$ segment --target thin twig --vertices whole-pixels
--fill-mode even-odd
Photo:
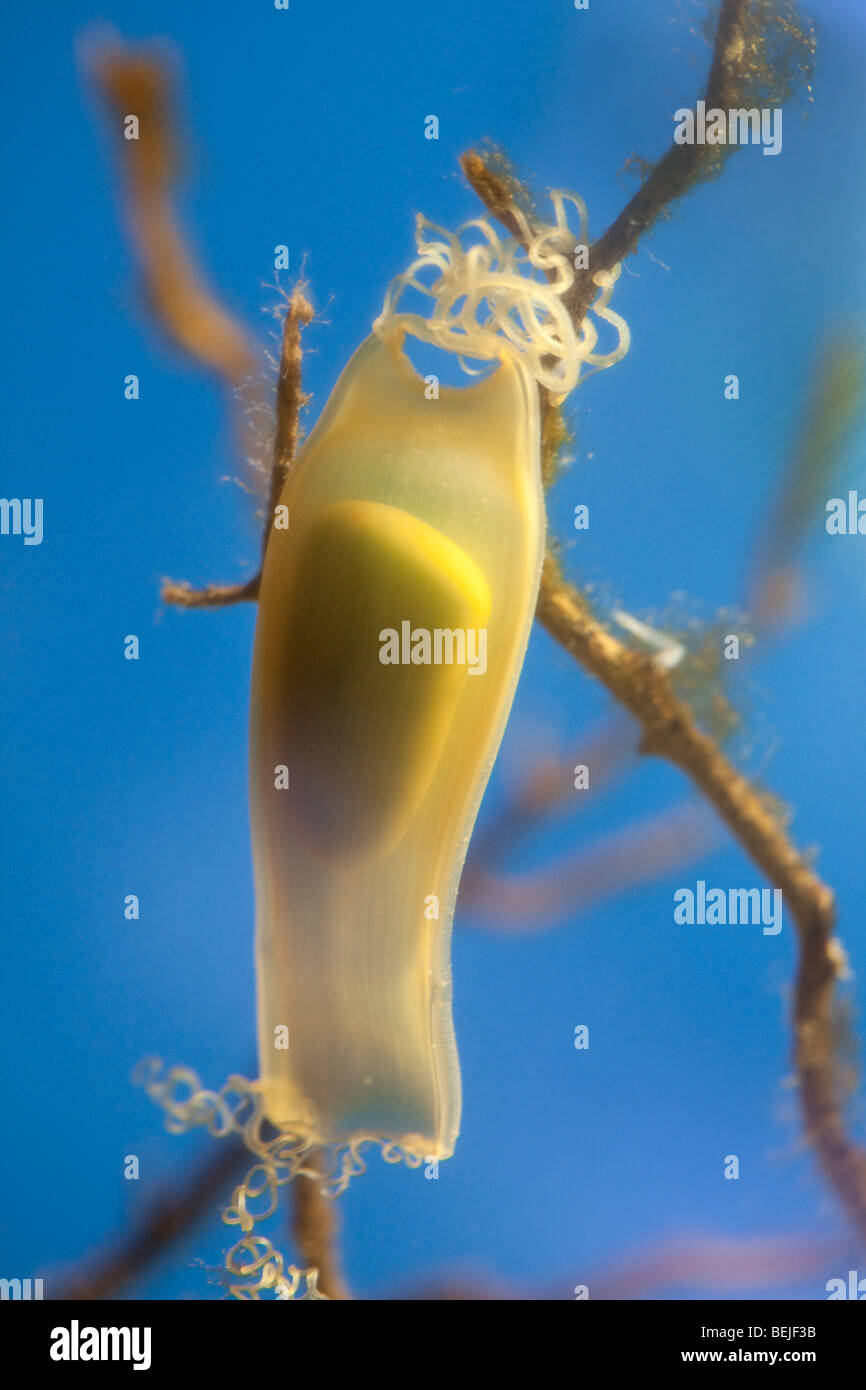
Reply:
[[[300,412],[310,399],[302,388],[302,363],[301,330],[313,317],[313,310],[306,297],[304,285],[298,285],[290,296],[284,321],[280,367],[276,396],[276,423],[267,515],[263,531],[262,550],[264,554],[273,524],[274,516],[286,477],[296,453],[300,434]],[[187,608],[222,608],[236,603],[258,600],[261,575],[261,570],[248,581],[234,585],[211,584],[202,589],[195,589],[184,583],[166,581],[160,591],[164,602]]]
[[[201,589],[195,589],[186,582],[165,580],[161,589],[161,597],[165,603],[184,608],[220,608],[247,601],[257,601],[261,574],[257,573],[250,580],[236,584],[210,584]]]
[[[279,501],[287,474],[296,456],[300,434],[300,412],[311,398],[302,390],[302,363],[301,330],[313,319],[313,310],[306,296],[306,286],[298,283],[290,297],[284,321],[280,365],[276,397],[276,426],[274,440],[269,505],[263,536],[262,547],[264,553],[273,523],[275,509]]]
[[[749,610],[763,635],[801,616],[800,554],[805,538],[818,513],[824,511],[825,500],[835,489],[837,475],[866,394],[866,359],[861,338],[849,331],[835,330],[817,354],[811,374],[810,389],[777,494],[773,497],[749,586]]]

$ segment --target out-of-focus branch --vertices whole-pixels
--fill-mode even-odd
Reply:
[[[644,1297],[672,1287],[708,1288],[720,1293],[735,1294],[770,1287],[784,1287],[821,1276],[851,1253],[851,1241],[761,1236],[732,1238],[714,1235],[676,1238],[665,1242],[654,1249],[633,1255],[589,1275],[590,1296],[601,1300],[629,1300]]]
[[[90,58],[90,72],[98,92],[111,117],[120,152],[126,222],[136,253],[151,308],[158,323],[193,359],[211,369],[230,389],[241,385],[257,363],[247,333],[206,288],[176,222],[172,204],[172,189],[177,167],[177,147],[171,114],[171,80],[168,64],[161,54],[117,43],[94,52]],[[128,118],[135,118],[139,129],[124,130]]]
[[[587,910],[601,901],[614,898],[661,877],[708,852],[718,840],[718,824],[702,804],[690,801],[581,848],[577,853],[537,872],[521,875],[497,873],[478,861],[468,868],[459,900],[486,924],[491,921],[497,930],[528,933],[546,929]]]
[[[861,340],[853,334],[833,334],[817,357],[806,409],[798,425],[796,437],[760,543],[750,585],[749,610],[763,633],[779,628],[796,615],[799,592],[797,555],[806,533],[825,502],[864,399],[864,352]]]
[[[570,753],[535,757],[516,787],[508,794],[501,810],[474,832],[461,882],[461,903],[467,893],[472,894],[472,879],[476,868],[483,872],[491,864],[502,861],[520,839],[537,826],[541,817],[570,799],[582,808],[600,791],[607,787],[637,755],[637,740],[632,722],[619,716],[609,720]],[[573,769],[580,764],[586,766],[591,777],[591,788],[575,792]]]
[[[114,1296],[143,1274],[150,1265],[198,1222],[210,1216],[237,1175],[249,1160],[246,1151],[240,1141],[228,1139],[214,1149],[209,1149],[203,1162],[177,1188],[165,1185],[117,1242],[94,1256],[63,1282],[55,1295],[52,1291],[53,1280],[47,1283],[50,1296],[63,1300],[97,1300]]]
[[[849,1242],[763,1236],[740,1238],[695,1235],[678,1237],[578,1277],[593,1301],[622,1301],[650,1297],[670,1288],[709,1289],[734,1296],[761,1289],[786,1287],[796,1282],[822,1278],[836,1261],[840,1274],[851,1254]],[[454,1276],[391,1296],[436,1301],[493,1301],[573,1300],[577,1277],[539,1286],[518,1286],[489,1275],[474,1276]]]
[[[506,798],[503,808],[474,834],[460,885],[460,907],[486,928],[524,934],[546,930],[599,904],[656,879],[710,851],[718,841],[720,825],[703,804],[689,802],[608,835],[532,873],[516,874],[501,870],[522,839],[538,828],[544,816],[569,801],[583,809],[631,763],[638,752],[639,735],[632,721],[619,716],[609,720],[571,752],[535,758],[522,779]],[[591,787],[577,792],[572,771],[581,764],[591,772]]]

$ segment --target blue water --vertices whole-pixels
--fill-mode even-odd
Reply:
[[[188,179],[181,200],[184,222],[228,305],[262,333],[274,332],[273,246],[288,245],[293,276],[304,265],[321,319],[308,331],[305,370],[314,419],[351,351],[368,332],[390,278],[409,262],[415,211],[449,227],[478,212],[455,164],[461,150],[490,134],[539,185],[577,188],[599,234],[627,196],[616,174],[632,152],[655,159],[671,140],[673,110],[701,95],[708,51],[666,0],[629,0],[576,12],[563,0],[372,0],[361,6],[294,0],[286,13],[260,5],[74,0],[6,15],[8,68],[2,94],[5,185],[12,190],[4,287],[2,495],[44,498],[44,543],[0,537],[4,839],[0,866],[4,956],[0,989],[6,1141],[0,1148],[0,1275],[58,1277],[117,1236],[150,1198],[190,1169],[212,1140],[171,1138],[129,1074],[145,1053],[193,1064],[210,1085],[250,1066],[253,1030],[252,894],[246,799],[246,728],[253,608],[198,614],[162,610],[159,579],[228,580],[251,573],[259,541],[252,500],[225,478],[241,475],[219,392],[147,323],[118,221],[109,148],[76,72],[75,47],[93,17],[115,23],[128,37],[169,36],[182,56]],[[462,1139],[435,1182],[377,1159],[342,1201],[347,1275],[359,1296],[389,1296],[455,1274],[560,1296],[673,1238],[841,1237],[844,1224],[799,1144],[786,1015],[795,950],[789,921],[777,937],[753,927],[675,927],[672,892],[682,885],[763,886],[757,871],[722,833],[713,852],[541,932],[498,934],[459,914],[454,943],[455,1011],[465,1088]],[[629,357],[580,388],[570,403],[579,455],[549,501],[576,575],[641,617],[663,611],[674,594],[706,617],[745,601],[745,581],[779,487],[820,341],[837,327],[864,325],[862,129],[866,19],[856,0],[811,0],[823,34],[808,120],[787,107],[781,156],[737,151],[720,180],[694,190],[627,264],[614,301],[632,328]],[[838,894],[841,934],[858,973],[848,995],[862,1013],[866,909],[864,854],[866,539],[827,537],[818,516],[803,555],[809,612],[789,634],[760,646],[731,678],[755,739],[748,767],[796,811],[792,829]],[[610,711],[606,695],[542,632],[536,630],[482,823],[497,814],[511,779],[549,744],[567,750]],[[576,801],[522,845],[509,867],[529,872],[680,803],[690,790],[668,765],[632,762],[617,785],[578,811]],[[215,1214],[125,1291],[133,1297],[218,1297],[197,1260],[217,1266],[228,1240]],[[740,1291],[817,1299],[846,1262]],[[862,427],[843,459],[844,485],[866,489]],[[660,1290],[672,1297],[716,1296],[710,1277]],[[577,503],[590,505],[590,532],[569,530]],[[139,635],[140,661],[123,660],[123,638]],[[740,376],[740,400],[723,399],[726,374]],[[123,1180],[127,1154],[139,1155],[140,1181]],[[124,400],[123,379],[140,376],[140,400]],[[439,141],[422,138],[427,114],[439,115]],[[589,1051],[572,1046],[579,1023],[590,1026]],[[140,920],[123,915],[128,893],[140,896]],[[722,1176],[728,1154],[741,1160],[737,1182]]]

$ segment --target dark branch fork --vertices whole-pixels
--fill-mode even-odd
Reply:
[[[300,434],[300,412],[309,399],[302,389],[302,363],[301,330],[312,320],[313,311],[301,286],[297,286],[290,297],[284,321],[280,363],[276,394],[276,419],[268,507],[262,539],[262,556],[265,551],[284,483],[296,453]],[[185,584],[166,581],[161,591],[164,602],[188,608],[224,607],[235,603],[258,600],[261,575],[260,571],[248,581],[238,584],[220,585],[214,584],[196,590]]]

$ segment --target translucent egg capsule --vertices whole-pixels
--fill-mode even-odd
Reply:
[[[532,623],[544,547],[538,391],[562,401],[582,377],[619,361],[629,349],[628,325],[608,306],[620,267],[592,275],[598,294],[578,326],[563,303],[589,235],[585,207],[573,194],[553,193],[554,223],[532,227],[515,207],[520,238],[501,238],[484,218],[451,233],[418,218],[415,262],[392,282],[372,335],[351,358],[283,486],[263,565],[254,650],[251,703],[250,795],[256,907],[259,1080],[233,1075],[218,1092],[206,1089],[189,1068],[145,1061],[139,1078],[174,1131],[204,1126],[216,1137],[239,1133],[255,1161],[222,1217],[242,1234],[225,1258],[232,1294],[254,1298],[278,1289],[290,1297],[302,1278],[316,1297],[316,1271],[292,1267],[254,1226],[276,1212],[280,1188],[303,1172],[319,1178],[321,1191],[337,1196],[364,1166],[361,1149],[372,1140],[390,1162],[452,1154],[460,1122],[460,1080],[451,1009],[450,936],[459,878],[475,818],[508,715]],[[495,365],[486,379],[452,390],[419,376],[402,350],[407,334],[452,354],[471,376],[467,358]],[[597,351],[599,321],[617,334],[610,351]],[[408,293],[427,300],[423,314],[402,307]],[[567,205],[579,212],[577,233],[568,228]],[[319,1145],[328,1152],[324,1170],[314,1162]]]
[[[251,801],[257,907],[260,1063],[269,1119],[326,1144],[371,1137],[419,1156],[451,1154],[459,1127],[460,1083],[451,1012],[450,931],[457,888],[468,840],[512,700],[533,614],[544,541],[536,388],[520,366],[508,358],[482,383],[429,396],[395,338],[372,337],[353,356],[285,485],[279,504],[288,509],[289,529],[272,531],[262,576],[253,668],[251,743]]]

